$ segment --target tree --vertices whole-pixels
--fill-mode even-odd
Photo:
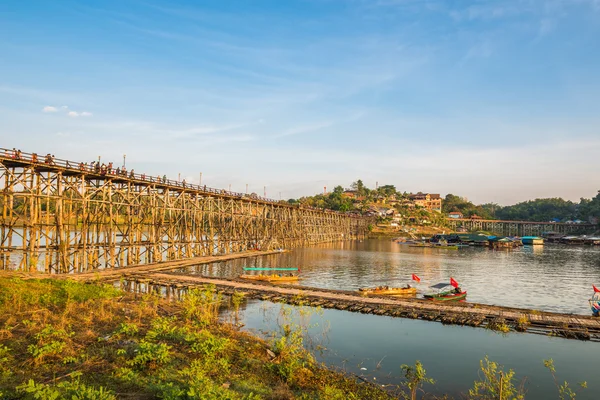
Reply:
[[[485,219],[492,219],[490,212],[481,206],[477,206],[464,198],[452,194],[448,194],[442,203],[442,212],[447,214],[448,213],[457,211],[462,213],[465,217],[469,217],[475,214]]]
[[[408,388],[410,393],[410,400],[417,400],[417,391],[423,389],[419,389],[426,383],[433,384],[436,382],[431,378],[427,377],[426,372],[421,362],[417,360],[414,367],[404,364],[400,367],[404,372],[404,374],[406,381],[401,384]]]
[[[357,191],[358,195],[361,196],[366,194],[366,189],[362,181],[362,180],[359,179],[351,184],[351,188]]]

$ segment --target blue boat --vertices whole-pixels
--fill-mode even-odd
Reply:
[[[523,236],[521,239],[523,245],[543,245],[544,243],[544,239],[540,237],[536,236]]]

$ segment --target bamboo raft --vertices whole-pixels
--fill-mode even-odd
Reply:
[[[180,298],[189,289],[215,285],[218,291],[226,295],[231,295],[236,292],[245,293],[247,298],[298,305],[319,307],[378,315],[434,321],[449,324],[486,328],[499,331],[515,331],[574,339],[600,342],[600,319],[590,316],[556,313],[472,303],[453,302],[449,303],[428,301],[423,299],[382,296],[363,296],[356,292],[284,285],[275,285],[265,282],[252,282],[235,279],[213,278],[162,273],[128,274],[124,276],[123,284],[127,290],[135,292],[158,292],[170,298]]]

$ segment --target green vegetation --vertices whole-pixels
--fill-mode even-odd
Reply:
[[[404,373],[405,381],[403,384],[407,389],[408,387],[409,395],[407,394],[403,397],[409,398],[412,400],[416,400],[418,391],[421,390],[424,394],[424,392],[421,388],[425,383],[432,384],[436,382],[432,379],[426,376],[426,372],[421,362],[417,360],[414,367],[405,364],[400,367]]]
[[[553,360],[549,359],[544,361],[544,366],[549,370],[552,375],[554,383],[558,391],[559,397],[560,400],[575,400],[577,392],[573,390],[567,381],[560,384],[556,376],[556,372]],[[583,389],[587,388],[587,381],[582,382],[578,383],[579,389]]]
[[[466,199],[450,194],[447,195],[443,203],[443,212],[446,214],[450,212],[457,211],[461,212],[466,218],[477,215],[485,219],[516,220],[529,221],[540,221],[545,222],[557,219],[563,222],[570,220],[574,220],[579,219],[587,222],[591,217],[600,218],[600,191],[593,199],[581,198],[579,203],[557,198],[536,199],[518,203],[514,205],[506,206],[502,206],[495,203],[488,203],[480,205],[476,205]]]
[[[59,280],[28,280],[0,278],[0,398],[46,399],[96,399],[105,400],[119,398],[145,399],[150,398],[175,399],[361,399],[390,399],[390,395],[374,385],[360,382],[321,367],[303,346],[303,330],[290,322],[283,324],[281,333],[268,342],[239,331],[232,325],[218,321],[218,311],[227,301],[216,292],[214,287],[191,291],[177,304],[151,295],[136,298],[108,286],[91,285]],[[241,303],[240,295],[231,298],[233,312]]]
[[[219,320],[217,311],[227,303],[235,315],[243,298],[239,294],[225,300],[211,286],[189,292],[181,302],[173,302],[151,295],[136,297],[111,287],[55,280],[30,280],[0,278],[0,398],[102,400],[122,398],[143,399],[321,399],[325,400],[346,399],[439,398],[427,395],[423,386],[436,384],[418,360],[414,366],[402,365],[404,381],[397,387],[380,387],[325,368],[316,362],[307,345],[308,324],[312,309],[299,308],[283,307],[278,317],[278,328],[269,340],[261,340]],[[507,371],[486,357],[480,364],[480,376],[468,393],[468,399],[490,399],[516,400],[525,398],[524,384],[515,385],[515,371]],[[560,400],[575,400],[577,392],[568,382],[558,382],[553,361],[545,360],[544,365],[551,371]],[[577,390],[587,387],[583,381]]]
[[[523,383],[518,388],[514,384],[514,378],[515,372],[511,369],[507,372],[503,371],[501,367],[496,363],[489,360],[487,355],[484,360],[480,361],[480,370],[483,376],[480,380],[474,382],[473,388],[469,390],[469,399],[486,400],[521,400],[525,398],[525,392]]]
[[[474,204],[466,199],[452,194],[447,194],[442,203],[442,213],[447,214],[451,212],[461,212],[466,219],[474,215],[476,215],[485,219],[489,219],[493,218],[493,214],[488,211],[487,209],[482,206],[478,206]]]
[[[545,199],[537,199],[515,204],[515,205],[503,207],[495,205],[484,205],[495,218],[509,220],[547,221],[557,218],[561,220],[572,220],[577,219],[579,215],[578,210],[578,204],[559,198],[549,198]]]

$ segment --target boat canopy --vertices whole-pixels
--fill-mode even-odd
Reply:
[[[448,286],[452,286],[451,285],[448,281],[448,283],[439,283],[432,286],[431,287],[431,288],[436,289],[442,289]]]

